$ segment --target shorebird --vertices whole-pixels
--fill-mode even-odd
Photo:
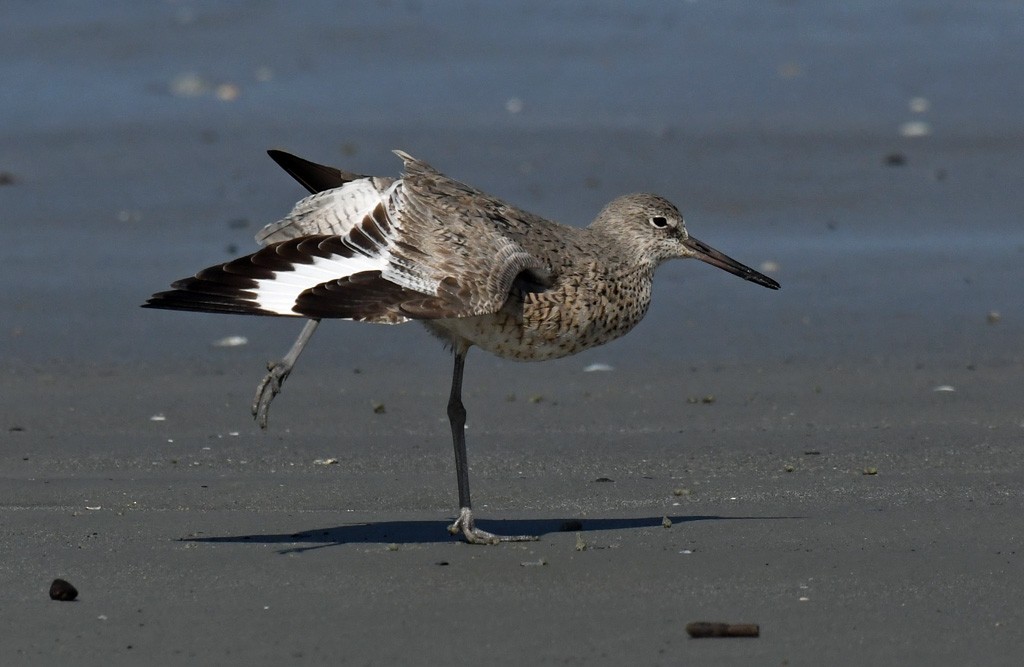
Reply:
[[[454,365],[447,409],[455,453],[460,513],[447,530],[476,545],[538,539],[529,535],[499,536],[476,527],[470,495],[462,385],[465,358],[472,345],[501,357],[530,362],[564,357],[618,338],[638,324],[648,310],[655,268],[672,258],[695,258],[767,288],[778,289],[779,283],[690,236],[678,208],[655,194],[630,194],[613,199],[586,229],[548,221],[448,177],[405,152],[394,151],[405,164],[400,178],[370,177],[320,165],[280,151],[269,151],[269,156],[313,194],[298,202],[287,217],[262,229],[255,238],[264,248],[172,284],[172,290],[154,294],[143,307],[176,310],[308,318],[300,335],[283,359],[270,365],[256,392],[251,412],[265,429],[269,407],[323,317],[394,325],[416,319],[453,349]]]

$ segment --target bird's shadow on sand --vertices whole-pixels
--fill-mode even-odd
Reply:
[[[449,542],[458,539],[447,533],[447,522],[421,520],[417,521],[386,521],[370,523],[355,523],[329,528],[315,529],[289,534],[276,533],[183,538],[179,541],[201,543],[243,543],[293,545],[279,550],[282,554],[303,552],[326,547],[356,543],[417,544]],[[663,526],[665,516],[652,517],[613,519],[589,519],[483,520],[476,522],[479,528],[501,535],[532,535],[540,537],[553,533],[562,532],[624,530]],[[801,517],[768,517],[701,515],[667,517],[674,524],[701,521],[797,519]]]

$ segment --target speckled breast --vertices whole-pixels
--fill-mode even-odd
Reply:
[[[554,289],[538,292],[514,292],[500,312],[465,318],[428,321],[423,322],[435,333],[453,342],[464,340],[500,357],[526,361],[540,361],[568,356],[608,342],[627,333],[644,317],[650,302],[651,288],[650,273],[629,275],[629,279],[581,281],[573,284],[561,284]]]

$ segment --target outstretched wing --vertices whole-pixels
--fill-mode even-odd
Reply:
[[[345,235],[319,235],[303,236],[271,244],[257,252],[224,264],[205,269],[194,276],[172,283],[172,290],[155,294],[143,306],[151,308],[241,314],[341,318],[384,323],[399,323],[411,318],[400,311],[401,302],[422,299],[425,295],[405,288],[381,277],[388,265],[389,246],[394,243],[395,230],[381,202]]]
[[[255,236],[258,243],[265,245],[305,236],[318,235],[346,235],[382,202],[387,200],[395,183],[395,179],[363,177],[307,161],[278,152],[274,160],[284,160],[289,173],[314,193],[296,204],[288,216],[280,221],[267,225]],[[321,190],[312,190],[331,183],[341,179],[340,185]],[[350,176],[355,180],[342,180]],[[280,155],[287,155],[286,160]]]
[[[144,307],[228,313],[349,319],[393,324],[411,319],[457,318],[496,312],[505,304],[518,278],[543,289],[549,275],[549,266],[526,251],[502,229],[502,217],[511,207],[439,174],[427,165],[399,152],[408,168],[404,180],[361,178],[301,200],[286,219],[265,228],[257,238],[269,244],[257,253],[208,269],[171,285],[174,289],[153,295]]]

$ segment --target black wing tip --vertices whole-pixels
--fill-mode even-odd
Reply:
[[[282,160],[286,161],[291,158],[295,159],[299,159],[298,157],[286,151],[278,149],[268,149],[266,152],[270,158],[280,165]]]
[[[223,295],[200,293],[177,289],[154,294],[140,307],[151,309],[228,314],[236,314],[270,316],[281,316],[280,314],[262,309],[250,302],[242,301]]]
[[[279,149],[268,149],[267,153],[271,159],[296,180],[311,193],[315,193],[340,187],[349,182],[367,177],[366,176],[313,162]]]

